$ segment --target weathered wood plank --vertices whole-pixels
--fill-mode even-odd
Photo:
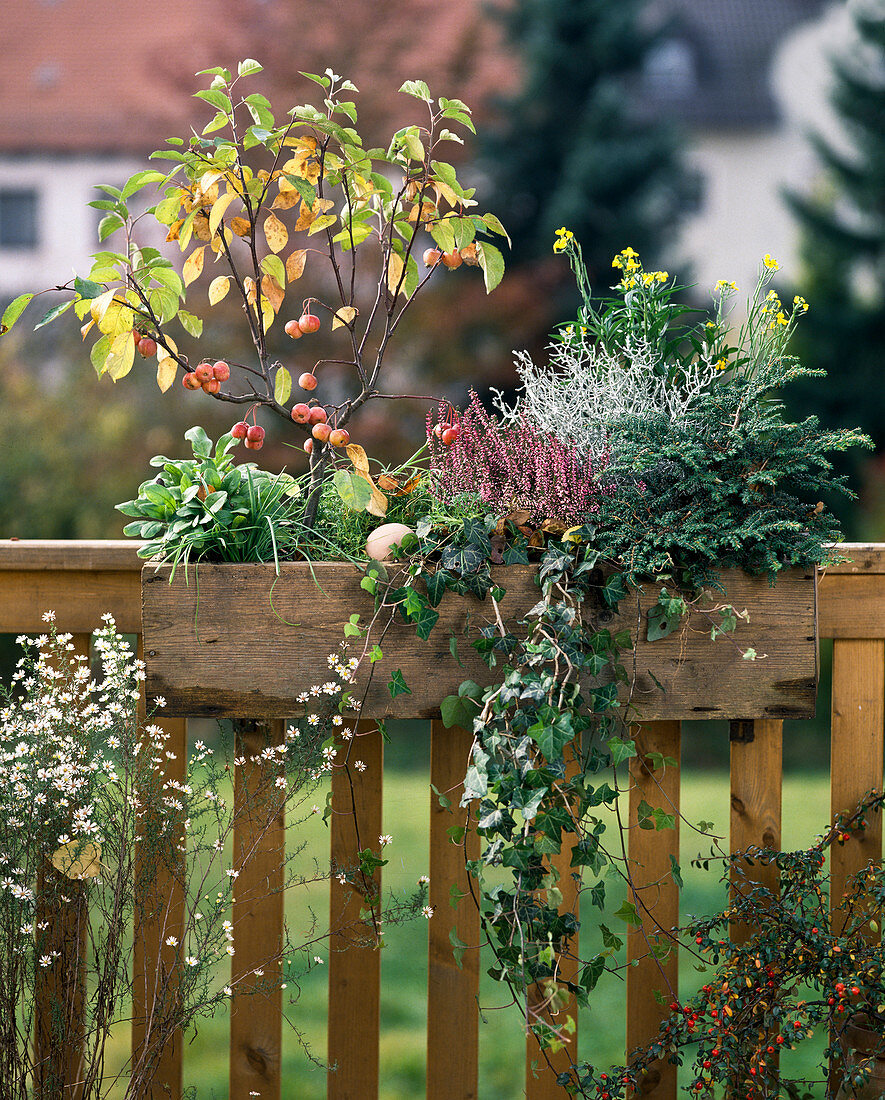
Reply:
[[[628,853],[636,887],[630,895],[642,920],[641,926],[634,931],[628,929],[627,944],[628,961],[637,960],[626,972],[627,1017],[626,1056],[639,1047],[645,1046],[657,1036],[660,1022],[669,1014],[669,1004],[678,999],[678,957],[675,947],[668,958],[659,961],[651,953],[650,947],[671,943],[666,933],[679,924],[679,891],[673,879],[670,857],[679,861],[679,831],[681,730],[679,722],[643,723],[633,729],[638,755],[630,761],[630,793]],[[677,1086],[676,1067],[662,1061],[650,1067],[643,1078],[638,1094],[658,1100],[675,1100]],[[676,829],[639,829],[639,807],[643,801],[653,808],[660,808],[676,817]],[[650,756],[654,752],[677,763],[657,766]],[[653,994],[654,989],[661,992],[665,1001],[660,1005]]]
[[[47,863],[38,876],[36,926],[48,925],[42,936],[39,953],[55,957],[50,967],[37,969],[35,977],[34,1088],[35,1100],[79,1100],[83,1094],[84,1016],[86,976],[86,951],[89,914],[85,882],[71,880]],[[91,634],[76,633],[71,640],[76,654],[90,655]]]
[[[23,540],[14,539],[0,539],[0,570],[100,571],[104,572],[126,570],[139,573],[145,562],[137,556],[137,550],[144,543],[140,540]]]
[[[730,822],[730,851],[735,852],[753,848],[780,848],[781,839],[782,767],[782,722],[757,720],[752,722],[733,722],[731,727],[730,750],[731,811]],[[778,870],[776,865],[755,860],[741,868],[741,875],[733,880],[733,889],[740,889],[741,882],[751,890],[755,884],[763,885],[773,893],[777,892]],[[752,930],[735,924],[730,933],[737,942],[744,942]]]
[[[572,996],[555,1014],[543,1007],[544,993],[538,986],[533,986],[529,993],[529,1007],[536,1012],[540,1009],[540,1016],[553,1027],[561,1028],[566,1045],[558,1051],[541,1052],[534,1035],[526,1035],[526,1100],[561,1100],[569,1094],[556,1081],[557,1075],[568,1071],[578,1056],[578,1013],[576,1001]],[[558,886],[563,896],[559,911],[577,913],[580,902],[580,883],[572,876],[571,857],[575,834],[566,834],[561,852],[551,857],[550,862],[560,874]],[[558,977],[564,981],[577,982],[580,953],[579,934],[570,941],[568,953],[558,957]],[[573,777],[581,766],[571,746],[565,750],[566,776]],[[574,1030],[570,1034],[563,1028],[569,1016],[574,1021]]]
[[[885,574],[885,543],[841,543],[836,546],[838,553],[848,560],[839,563],[827,566],[824,571],[826,576],[842,574]]]
[[[446,729],[439,720],[431,722],[430,783],[450,800],[454,813],[442,807],[436,793],[430,794],[429,902],[434,912],[428,926],[427,1100],[478,1100],[478,1009],[480,916],[470,891],[463,846],[453,844],[446,830],[464,821],[466,810],[458,810],[473,739],[472,733],[460,728]],[[467,947],[459,965],[455,960],[450,935],[452,930]],[[479,848],[478,837],[472,830],[467,836],[467,859],[477,858]],[[450,906],[450,886],[455,885],[463,895],[455,909]]]
[[[141,629],[141,597],[139,573],[135,571],[48,570],[44,569],[30,570],[0,569],[0,633],[43,632],[45,624],[42,620],[43,611],[53,610],[60,630],[75,632],[90,632],[101,626],[101,614],[111,612],[115,617],[118,629],[121,633],[139,633]]]
[[[366,883],[354,870],[359,862],[358,851],[369,848],[378,853],[382,824],[383,740],[375,722],[361,719],[347,754],[347,768],[335,767],[332,778],[331,866],[350,873],[352,882],[342,886],[334,876],[330,885],[328,1060],[333,1069],[328,1075],[327,1100],[374,1100],[378,1097],[379,1077],[380,982],[380,951],[377,944],[377,930],[371,921],[361,921],[360,911],[367,908],[377,911],[381,887],[381,869]],[[356,759],[367,765],[364,771],[357,771],[354,766]],[[343,752],[336,763],[343,763]]]
[[[883,765],[883,724],[885,720],[885,644],[880,640],[838,640],[834,641],[831,734],[831,813],[851,813],[869,791],[882,789]],[[882,814],[867,814],[867,827],[852,829],[849,840],[830,848],[831,886],[831,905],[842,897],[848,878],[862,869],[871,860],[880,861],[882,857]]]
[[[236,724],[237,755],[245,758],[245,763],[237,768],[234,799],[233,863],[240,876],[236,879],[232,917],[235,953],[231,961],[230,1074],[230,1097],[247,1097],[257,1092],[265,1100],[281,1100],[282,991],[277,983],[283,943],[284,904],[285,794],[275,787],[275,779],[283,773],[279,763],[260,759],[263,748],[284,741],[285,723],[279,720],[267,722],[242,720]],[[254,991],[266,983],[274,986],[267,991]],[[262,969],[267,977],[254,974]]]
[[[851,639],[885,638],[885,577],[879,573],[853,575],[841,574],[823,576],[819,582],[819,628],[821,637]]]
[[[183,1086],[183,1041],[181,1031],[157,1027],[157,1020],[169,1015],[169,1007],[174,1005],[177,988],[176,949],[164,942],[171,936],[183,943],[184,916],[183,855],[172,848],[160,859],[154,841],[135,847],[135,902],[133,922],[132,1059],[133,1075],[140,1075],[144,1066],[154,1065],[145,1100],[180,1100]],[[184,783],[187,757],[187,719],[154,717],[150,720],[167,734],[166,747],[172,756],[167,758],[164,773],[167,779]]]
[[[731,788],[730,851],[735,852],[755,848],[781,848],[783,722],[759,720],[731,723],[730,747],[731,751],[730,772]],[[778,869],[776,864],[755,859],[734,870],[731,881],[732,892],[746,892],[761,884],[773,894],[778,894]],[[757,930],[747,924],[732,921],[730,925],[730,936],[737,943],[747,942]],[[779,1054],[776,1048],[765,1060],[768,1071],[775,1076],[779,1065]],[[759,1099],[768,1094],[764,1086],[752,1091]]]
[[[186,586],[182,570],[170,586],[167,568],[144,570],[143,613],[149,696],[163,695],[172,714],[211,715],[247,713],[279,716],[292,713],[296,694],[314,682],[314,669],[323,662],[351,615],[359,611],[362,624],[373,619],[373,599],[359,587],[360,573],[347,563],[285,564],[278,579],[271,566],[202,566]],[[633,700],[647,720],[728,717],[798,717],[813,714],[817,674],[814,576],[797,570],[782,574],[776,587],[735,570],[723,576],[730,602],[751,608],[751,625],[740,627],[740,640],[768,656],[756,662],[742,660],[741,650],[728,639],[711,645],[707,618],[697,612],[682,629],[650,645],[644,641],[643,611],[656,600],[656,588],[630,597],[620,617],[606,622],[609,611],[600,614],[600,622],[614,630],[639,628],[640,640],[635,659],[628,664]],[[368,689],[367,710],[379,716],[436,717],[441,699],[454,692],[465,677],[482,681],[489,674],[479,655],[462,645],[463,669],[450,658],[450,635],[463,636],[468,613],[473,628],[495,619],[491,602],[446,594],[439,608],[440,620],[427,642],[419,641],[410,625],[394,620],[384,636],[385,668],[401,668],[413,694],[390,698],[385,676],[376,675]],[[500,606],[505,618],[524,613],[538,600],[533,567],[500,567],[496,579],[508,590]]]

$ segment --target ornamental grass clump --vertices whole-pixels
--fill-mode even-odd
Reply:
[[[445,504],[474,493],[482,504],[501,514],[525,510],[537,521],[556,520],[566,524],[577,524],[599,510],[599,496],[605,491],[598,479],[607,462],[604,453],[589,453],[536,424],[529,416],[508,424],[487,412],[474,390],[466,410],[455,415],[441,405],[436,426],[428,414],[428,436],[430,452],[429,486],[432,495]]]

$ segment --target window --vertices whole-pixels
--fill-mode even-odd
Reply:
[[[35,248],[38,242],[37,223],[37,189],[8,189],[0,188],[0,248]]]

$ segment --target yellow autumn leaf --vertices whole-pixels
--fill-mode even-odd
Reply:
[[[288,233],[284,224],[272,212],[265,221],[263,227],[267,244],[271,251],[275,253],[279,252],[284,248],[288,241]]]
[[[272,202],[271,208],[285,210],[295,207],[301,200],[301,196],[295,189],[285,191],[281,191]]]
[[[210,305],[214,305],[221,301],[229,291],[230,283],[230,276],[219,276],[212,280],[208,289],[208,297]]]
[[[52,855],[51,860],[56,870],[70,879],[94,878],[101,874],[102,868],[100,861],[101,849],[99,845],[90,841],[70,841],[60,846]]]
[[[211,234],[209,226],[209,218],[201,212],[195,215],[192,227],[192,232],[194,237],[205,242],[209,242],[211,238]]]
[[[162,393],[166,392],[172,385],[175,379],[178,365],[175,359],[168,355],[163,358],[159,359],[157,369],[157,383]]]
[[[251,231],[251,225],[248,219],[240,217],[234,217],[230,223],[230,228],[237,236],[242,237],[248,236]]]
[[[287,259],[285,267],[287,280],[291,282],[300,278],[305,268],[307,254],[307,250],[300,249],[292,252]]]
[[[202,175],[199,180],[196,189],[201,196],[204,196],[218,181],[224,177],[225,172],[216,170],[209,170]]]
[[[261,290],[263,295],[270,303],[273,309],[277,314],[286,294],[277,281],[270,274],[266,274],[262,277],[261,284]]]
[[[404,262],[401,256],[395,252],[391,252],[388,260],[387,269],[387,284],[389,292],[394,296],[402,290],[401,282],[404,270]]]
[[[115,295],[116,291],[113,288],[102,293],[91,301],[90,312],[93,319],[96,323],[100,323],[103,317]]]
[[[188,257],[183,266],[182,275],[185,286],[189,285],[195,281],[201,273],[203,268],[205,246],[200,246],[193,251]]]
[[[86,336],[95,323],[96,322],[91,319],[80,328],[81,336],[84,341]]]
[[[213,206],[209,219],[209,225],[210,235],[214,237],[218,229],[218,227],[225,212],[230,205],[237,197],[236,193],[232,191],[228,191],[224,196],[217,200]]]
[[[184,219],[178,219],[173,222],[168,231],[166,238],[165,238],[167,242],[178,240],[181,227],[183,224]]]
[[[262,295],[261,302],[261,310],[263,327],[265,332],[269,330],[273,324],[276,318],[276,314],[271,303],[266,297]]]
[[[365,451],[359,444],[348,444],[346,452],[354,467],[356,474],[368,482],[372,490],[372,496],[366,508],[369,513],[378,517],[386,516],[388,505],[388,499],[373,481],[369,471],[369,462]]]
[[[117,301],[112,301],[107,308],[98,323],[99,330],[104,334],[114,337],[124,332],[131,334],[134,324],[134,315],[131,308]]]
[[[131,371],[134,362],[135,344],[130,331],[121,333],[113,338],[109,352],[102,369],[102,373],[109,373],[112,379],[116,381],[125,376]]]
[[[255,280],[250,277],[245,277],[243,281],[243,287],[246,293],[247,300],[249,303],[254,305],[257,297]]]
[[[352,306],[345,306],[338,309],[334,316],[331,327],[332,331],[336,329],[350,324],[358,314],[358,310]]]

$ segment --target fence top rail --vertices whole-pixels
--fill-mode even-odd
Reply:
[[[0,570],[21,571],[128,571],[139,572],[145,563],[136,554],[142,542],[134,539],[116,540],[41,540],[5,539],[0,541]]]
[[[137,550],[143,543],[136,539],[114,540],[31,540],[10,538],[0,540],[0,570],[78,571],[89,570],[138,571],[144,566],[144,560],[137,557]],[[838,549],[848,560],[826,567],[826,575],[885,574],[885,543],[840,543]]]

